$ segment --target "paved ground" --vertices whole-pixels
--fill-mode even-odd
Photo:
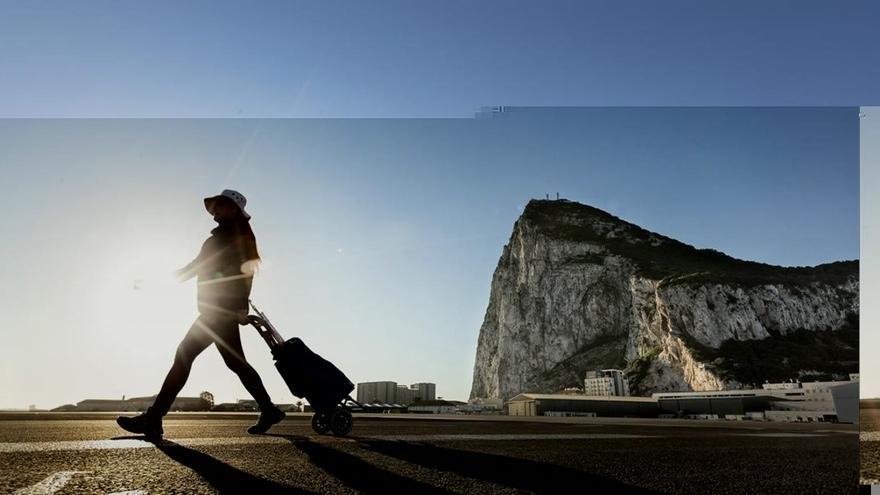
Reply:
[[[152,443],[127,435],[115,425],[112,414],[47,413],[0,413],[0,493],[30,494],[43,493],[71,494],[244,493],[346,493],[371,492],[448,493],[515,493],[577,491],[584,493],[858,493],[858,428],[852,425],[582,418],[442,417],[406,415],[356,415],[354,430],[345,438],[313,434],[308,415],[292,415],[265,436],[250,436],[243,430],[256,419],[254,414],[173,414],[165,419],[165,440]]]
[[[860,422],[861,426],[860,441],[860,473],[861,483],[880,485],[880,409],[875,406],[871,408],[864,408],[866,401],[862,401],[863,406],[860,410]]]

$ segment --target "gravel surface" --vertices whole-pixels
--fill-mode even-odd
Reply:
[[[858,492],[858,428],[851,425],[705,421],[617,420],[598,418],[560,418],[556,421],[503,417],[421,417],[389,415],[356,416],[354,429],[347,438],[313,433],[307,415],[293,415],[263,436],[249,436],[244,429],[254,421],[256,415],[173,414],[166,418],[164,440],[150,443],[117,428],[113,414],[0,414],[0,493],[110,494],[207,493],[503,493],[581,492],[588,493],[811,493],[850,494]]]

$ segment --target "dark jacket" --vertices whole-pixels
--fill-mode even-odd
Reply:
[[[248,300],[252,285],[253,273],[242,273],[242,265],[247,261],[257,259],[256,243],[253,233],[244,220],[234,222],[222,222],[211,231],[211,236],[205,240],[197,257],[181,270],[182,278],[187,279],[195,275],[198,281],[197,299],[199,313],[248,310]]]

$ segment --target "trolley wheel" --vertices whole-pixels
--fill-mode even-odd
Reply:
[[[313,430],[320,434],[325,434],[330,430],[331,426],[331,420],[330,416],[325,412],[316,412],[313,416],[311,421]]]
[[[341,436],[348,434],[351,430],[353,425],[353,421],[351,413],[346,409],[348,408],[338,407],[333,413],[330,419],[330,427],[334,434]]]

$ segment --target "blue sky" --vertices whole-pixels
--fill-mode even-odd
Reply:
[[[590,109],[521,109],[482,119],[342,119],[0,120],[0,146],[5,156],[0,181],[11,186],[0,197],[0,209],[16,214],[0,216],[0,229],[10,234],[0,248],[5,263],[0,274],[0,299],[12,304],[2,328],[0,407],[36,405],[49,407],[86,398],[156,393],[178,343],[195,315],[195,283],[174,284],[170,273],[190,260],[213,225],[200,200],[228,186],[245,193],[265,266],[255,282],[253,297],[287,337],[297,335],[343,368],[354,381],[436,382],[440,397],[465,400],[469,393],[477,335],[487,304],[492,273],[524,203],[547,193],[594,205],[644,227],[700,247],[715,248],[741,258],[783,265],[809,265],[859,257],[859,121],[857,108],[594,108]],[[196,364],[184,394],[210,390],[223,402],[248,396],[212,348]],[[257,333],[244,329],[244,349],[277,400],[290,399]]]
[[[30,382],[19,381],[29,362],[0,359],[0,406],[47,405],[92,394],[87,377],[140,365],[106,393],[152,393],[193,310],[194,288],[153,276],[136,295],[130,282],[188,257],[211,225],[195,200],[226,185],[250,195],[267,267],[255,290],[266,309],[288,328],[330,348],[337,328],[372,331],[354,342],[376,359],[351,358],[357,379],[393,375],[401,382],[435,379],[442,396],[463,398],[469,385],[472,347],[488,293],[489,277],[521,204],[529,197],[556,192],[598,206],[653,230],[742,257],[788,265],[858,257],[851,208],[860,199],[847,165],[852,153],[849,110],[768,111],[752,122],[747,110],[694,114],[694,120],[670,110],[656,119],[639,109],[607,116],[612,127],[584,119],[564,124],[571,111],[533,111],[525,120],[283,121],[270,120],[85,122],[3,121],[0,179],[10,187],[0,205],[17,213],[0,223],[16,241],[0,247],[6,258],[0,293],[11,318],[0,334],[16,345],[0,349],[0,357],[46,354],[78,378],[60,396],[54,382],[32,372]],[[875,26],[880,4],[866,0],[837,3],[821,1],[644,1],[608,2],[293,2],[222,2],[41,1],[0,3],[0,117],[471,117],[482,105],[857,106],[877,104],[880,75]],[[194,378],[226,399],[237,394],[217,357],[208,352]],[[377,328],[394,337],[407,330],[421,338],[394,349],[402,367],[387,370]],[[870,231],[878,201],[862,193],[862,253],[877,250]],[[877,275],[863,263],[863,306],[869,316]],[[422,373],[404,373],[416,355],[408,349],[427,349],[439,357],[417,360]],[[134,329],[118,330],[122,310],[141,315]],[[268,365],[254,335],[248,348],[258,367]],[[131,334],[157,332],[139,355]],[[864,148],[876,130],[862,128],[863,161],[872,149]],[[84,360],[73,361],[65,346],[83,346]],[[635,146],[619,152],[626,143],[638,143],[656,154],[647,157]],[[411,304],[403,314],[391,303],[401,296]],[[348,300],[348,312],[333,311],[327,304]],[[874,173],[863,167],[863,193]],[[23,333],[16,329],[31,324],[45,332]],[[543,135],[538,121],[559,123]],[[626,134],[644,120],[645,134]],[[48,300],[60,309],[44,312]]]
[[[862,119],[860,129],[860,224],[860,239],[862,258],[860,265],[861,312],[860,317],[861,330],[860,337],[860,366],[861,382],[860,391],[861,397],[875,398],[880,396],[880,361],[876,360],[877,350],[880,346],[880,335],[876,330],[880,325],[880,265],[880,260],[877,255],[880,245],[880,231],[877,220],[880,216],[880,201],[878,201],[876,191],[880,190],[880,108],[876,107],[862,108],[866,118]]]
[[[66,1],[2,2],[0,12],[0,116],[313,117],[467,117],[482,105],[876,105],[880,76],[876,32],[880,3],[864,0],[845,2],[747,0],[735,2],[680,1],[556,2],[443,1],[315,2],[286,1],[241,2],[195,0],[186,2]]]

